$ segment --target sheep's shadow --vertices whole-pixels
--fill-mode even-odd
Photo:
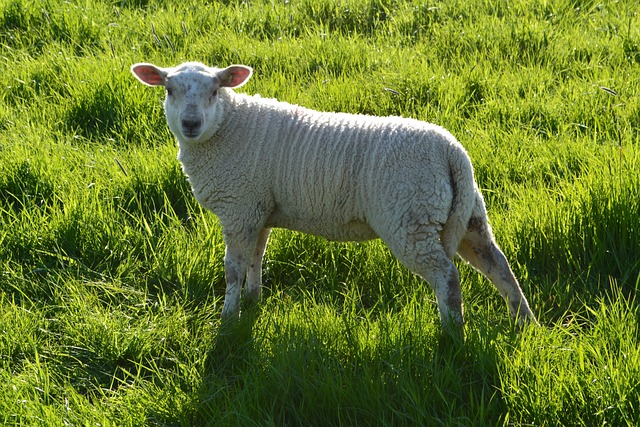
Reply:
[[[186,421],[182,425],[225,425],[224,421],[211,416],[211,408],[223,407],[229,394],[233,391],[240,393],[246,385],[247,373],[252,371],[252,365],[259,353],[256,347],[256,340],[254,334],[254,326],[260,315],[260,304],[249,304],[242,309],[241,315],[237,318],[221,321],[216,334],[207,352],[202,373],[202,381],[192,406],[188,408],[181,418]]]
[[[401,342],[404,347],[388,350],[379,355],[366,355],[348,350],[344,353],[325,341],[323,332],[299,326],[271,334],[268,344],[256,336],[255,323],[261,315],[259,307],[250,307],[237,321],[223,325],[208,351],[203,380],[191,407],[181,415],[188,425],[236,425],[244,420],[259,423],[254,417],[264,417],[277,425],[309,421],[302,409],[316,404],[315,413],[326,411],[328,425],[344,417],[365,424],[373,421],[359,405],[362,401],[358,393],[379,392],[378,398],[389,399],[376,416],[391,417],[407,412],[415,404],[424,405],[409,414],[426,423],[434,416],[445,419],[455,413],[472,423],[478,416],[474,411],[480,407],[499,418],[504,410],[499,394],[497,337],[507,331],[500,327],[474,332],[464,341],[436,331],[426,339],[429,344]],[[336,394],[316,402],[313,397],[322,396],[321,389]],[[355,359],[345,358],[345,354],[356,354]],[[271,346],[270,352],[264,352],[264,344]],[[339,403],[333,407],[328,402]]]
[[[245,366],[240,362],[248,356],[252,352],[255,341],[254,333],[254,326],[260,315],[260,308],[259,304],[244,304],[240,316],[229,319],[225,319],[221,320],[218,331],[207,354],[205,366],[205,374],[213,373],[224,376],[234,376],[234,370],[240,366]]]

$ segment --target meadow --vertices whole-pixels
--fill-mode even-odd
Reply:
[[[0,425],[33,426],[471,425],[475,426],[640,425],[640,96],[640,18],[636,0],[230,0],[218,1],[192,0],[0,0]],[[168,66],[192,59],[218,66],[241,63],[255,68],[252,80],[239,90],[323,110],[411,117],[440,124],[455,134],[470,153],[494,231],[542,326],[518,328],[510,321],[506,305],[490,282],[460,261],[466,322],[463,345],[442,341],[435,299],[430,287],[399,264],[381,242],[337,243],[285,230],[274,230],[265,258],[263,301],[247,307],[232,331],[220,327],[220,313],[224,294],[223,241],[216,217],[198,206],[176,159],[177,147],[162,115],[163,90],[141,86],[128,71],[132,63],[147,62]]]

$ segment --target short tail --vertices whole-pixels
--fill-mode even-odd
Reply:
[[[478,190],[474,180],[473,168],[469,156],[460,144],[453,144],[449,146],[448,157],[451,183],[453,192],[453,198],[448,219],[444,225],[441,236],[441,241],[448,257],[453,258],[457,252],[458,247],[466,232],[476,201]]]

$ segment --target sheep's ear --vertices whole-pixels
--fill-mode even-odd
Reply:
[[[219,71],[217,75],[220,81],[220,86],[223,87],[235,88],[244,85],[248,81],[251,76],[253,72],[251,68],[243,65],[233,65]]]
[[[134,64],[131,68],[132,73],[143,83],[150,86],[164,86],[166,82],[167,71],[152,64],[144,63],[140,63],[138,64]]]

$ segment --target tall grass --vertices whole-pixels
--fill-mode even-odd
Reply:
[[[399,0],[201,1],[116,1],[0,0],[0,423],[8,425],[558,425],[640,424],[638,293],[640,282],[638,139],[640,135],[640,34],[634,1],[457,1],[425,3]],[[468,149],[485,196],[494,230],[543,326],[515,330],[495,289],[468,266],[460,263],[467,323],[462,347],[441,340],[433,292],[393,258],[383,243],[340,244],[284,230],[274,231],[264,265],[264,299],[258,306],[246,307],[235,330],[220,329],[219,314],[224,291],[223,242],[216,217],[197,206],[175,158],[176,147],[163,119],[161,92],[138,86],[127,69],[141,61],[168,65],[194,59],[215,65],[245,63],[257,71],[244,90],[323,110],[415,117],[448,127]]]

